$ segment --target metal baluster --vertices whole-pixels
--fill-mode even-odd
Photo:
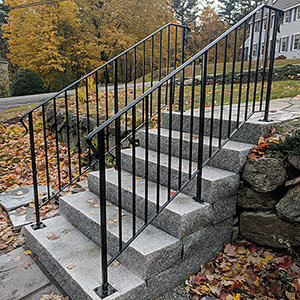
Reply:
[[[99,98],[98,83],[98,73],[96,70],[95,77],[95,82],[96,98],[96,105],[97,117],[96,115],[97,119],[97,126],[99,126]]]
[[[217,64],[218,48],[218,44],[215,44],[214,59],[214,71],[213,84],[212,101],[211,112],[210,129],[210,133],[209,152],[209,159],[212,155],[213,135],[214,125],[214,116],[215,100],[216,82]]]
[[[107,65],[105,67],[105,97],[106,113],[106,119],[107,121],[109,117],[109,113],[108,98],[108,85],[109,77]],[[106,130],[106,137],[107,151],[109,151],[109,127],[107,127]]]
[[[122,248],[122,188],[121,184],[122,180],[121,171],[121,150],[120,123],[120,118],[119,118],[115,121],[116,141],[116,167],[118,174],[118,203],[119,227],[119,249],[121,252]]]
[[[206,91],[207,69],[207,52],[205,52],[202,57],[202,66],[201,79],[202,77],[201,84],[201,99],[200,104],[199,135],[198,156],[198,170],[199,172],[197,176],[197,180],[196,201],[201,202],[202,180],[202,172],[203,156],[203,152],[204,130],[205,108],[206,95]]]
[[[156,204],[156,212],[158,212],[159,211],[160,203],[160,160],[161,139],[161,126],[160,122],[161,118],[161,85],[158,89],[158,107],[157,128],[158,132],[157,139],[157,185]]]
[[[133,235],[135,235],[136,231],[136,148],[135,150],[136,144],[135,146],[136,140],[136,107],[135,105],[132,109],[132,202],[133,228]]]
[[[136,46],[134,49],[134,101],[136,98]]]
[[[278,27],[279,25],[279,13],[281,12],[276,12],[275,14],[273,32],[272,41],[270,55],[270,60],[268,78],[268,82],[266,98],[266,105],[265,110],[264,121],[268,121],[269,108],[270,104],[271,91],[272,81],[273,70],[274,66],[275,52],[276,43]]]
[[[175,83],[175,76],[170,79],[170,96],[169,115],[169,134],[168,153],[168,196],[167,194],[168,200],[170,200],[171,194],[171,174],[172,156],[172,106],[174,101],[173,98],[174,94],[173,93],[173,78]]]
[[[67,138],[67,142],[68,160],[69,178],[70,183],[72,181],[71,164],[71,160],[70,145],[69,126],[69,121],[68,106],[67,91],[65,91],[65,104],[66,120],[66,124]]]
[[[99,186],[100,196],[99,194],[100,202],[100,228],[101,232],[100,236],[101,242],[101,267],[102,281],[102,285],[93,290],[101,297],[99,298],[104,298],[110,295],[116,291],[108,282],[108,264],[107,266],[108,259],[107,257],[108,253],[107,248],[108,250],[107,243],[107,226],[106,203],[106,191],[105,168],[105,137],[104,132],[105,131],[101,130],[98,135],[98,149],[99,171]]]
[[[179,151],[179,166],[178,185],[178,189],[182,188],[181,187],[182,179],[182,165],[183,139],[183,122],[184,114],[183,116],[184,110],[184,68],[181,72],[180,77],[180,82],[179,99],[180,119],[180,132]]]
[[[253,108],[253,113],[255,110],[256,95],[257,89],[257,83],[259,70],[260,54],[261,44],[262,32],[263,24],[262,24],[264,16],[264,8],[262,8],[261,17],[261,22],[259,36],[258,49],[256,54],[257,58],[256,67],[255,79],[254,88]],[[251,54],[252,56],[252,53]]]
[[[145,40],[143,43],[143,50],[142,67],[142,81],[143,79],[142,87],[142,91],[144,94],[145,90]],[[145,118],[145,100],[143,97],[142,104],[142,121],[144,124]]]
[[[151,42],[151,88],[153,85],[153,73],[154,69],[153,71],[154,63],[154,38],[152,35]],[[150,99],[150,115],[152,115],[153,101],[153,95],[151,92]]]
[[[189,157],[189,178],[191,177],[192,171],[193,152],[193,136],[194,110],[194,105],[195,87],[195,68],[196,70],[195,63],[195,59],[192,64],[192,81],[191,100],[191,109],[190,128],[190,138]]]
[[[162,80],[161,79],[161,67],[162,51],[162,29],[160,32],[159,42],[160,40],[159,44],[160,42],[159,46],[160,44],[159,49],[159,68],[158,81]]]
[[[49,172],[48,156],[47,145],[47,137],[46,128],[45,111],[45,107],[46,106],[42,105],[42,111],[43,127],[44,145],[45,158],[46,172],[47,185],[47,189],[48,199],[50,199],[51,195],[50,189]]]
[[[77,136],[78,156],[79,172],[81,175],[81,152],[80,139],[81,135],[80,130],[79,110],[78,95],[78,86],[76,83],[75,90],[75,94],[76,112],[76,118]]]
[[[246,28],[246,22],[244,22],[243,35],[242,53],[241,67],[240,74],[239,92],[238,101],[238,106],[237,119],[237,123],[236,128],[240,128],[239,127],[240,111],[241,103],[242,87],[243,81],[244,61],[245,47]]]
[[[227,56],[227,50],[228,36],[225,37],[224,54],[223,72],[222,89],[221,99],[220,116],[219,134],[219,148],[221,147],[222,139],[222,134],[223,112],[224,104],[225,86],[226,66]]]
[[[261,95],[260,104],[260,111],[262,111],[263,98],[264,92],[264,86],[265,80],[266,70],[268,63],[268,58],[269,40],[270,33],[271,15],[271,11],[268,15],[267,25],[266,30],[267,30],[267,34],[265,36],[266,40],[264,42],[263,66],[262,83]]]
[[[234,34],[234,44],[233,55],[232,70],[231,83],[230,100],[229,113],[228,128],[228,132],[227,136],[229,137],[231,133],[231,125],[232,111],[233,97],[234,81],[235,69],[236,51],[237,33],[237,29],[235,29]]]
[[[149,98],[147,95],[146,100],[146,108],[145,106],[146,113],[145,130],[146,128],[145,137],[145,152],[146,150],[145,159],[145,225],[148,221],[148,177],[149,167],[148,168],[149,161]]]
[[[245,116],[245,120],[246,120],[248,115],[249,97],[250,88],[251,70],[252,60],[253,44],[254,36],[255,20],[256,14],[254,14],[252,20],[251,36],[250,41],[250,48],[249,57],[248,74],[247,86],[246,99]]]
[[[31,111],[28,115],[29,121],[29,130],[30,138],[31,158],[32,170],[33,182],[34,194],[35,210],[36,224],[31,225],[31,227],[35,230],[45,227],[40,221],[39,205],[38,190],[37,174],[36,161],[35,148],[34,139],[33,118],[32,113]]]
[[[176,25],[175,32],[175,44],[174,48],[175,46],[174,51],[174,70],[176,69],[177,55],[177,46],[178,32],[178,28]],[[174,79],[176,79],[174,76],[173,92],[173,97],[175,94],[175,87],[176,89],[175,84],[176,80]],[[174,101],[174,98],[173,99]]]
[[[125,69],[125,107],[127,107],[128,103],[128,91],[127,80],[128,82],[127,75],[127,51],[125,54],[125,63],[124,61]],[[128,130],[128,114],[126,110],[125,117],[125,131],[127,134]]]
[[[54,112],[55,130],[55,134],[56,152],[57,167],[58,173],[58,181],[59,189],[61,189],[61,183],[60,166],[59,149],[58,133],[57,126],[57,117],[56,102],[56,98],[53,99]]]
[[[168,26],[168,30],[167,47],[167,54],[166,71],[166,75],[170,74],[169,73],[169,60],[170,44],[170,25]],[[168,102],[168,89],[169,81],[167,81],[166,84],[166,89],[165,104],[169,103]]]

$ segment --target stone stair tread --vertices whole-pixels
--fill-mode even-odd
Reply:
[[[150,224],[128,247],[121,255],[118,259],[129,269],[137,274],[144,279],[148,278],[168,268],[173,264],[180,260],[181,250],[181,245],[179,240],[173,236]],[[60,198],[60,202],[61,212],[71,224],[80,230],[95,242],[100,245],[100,207],[94,207],[93,205],[99,206],[99,197],[90,191],[86,191],[80,193],[64,196]],[[112,255],[116,254],[119,250],[119,230],[118,207],[112,203],[107,202],[106,210],[107,218],[108,253]],[[132,214],[122,208],[122,241],[124,245],[132,236]],[[144,225],[144,221],[136,216],[136,231]],[[93,203],[87,202],[94,199]]]
[[[217,180],[221,180],[229,176],[235,175],[235,173],[225,170],[217,168],[211,167],[204,167],[202,173],[202,179],[213,181]],[[136,158],[140,159],[145,160],[146,149],[140,147],[135,148],[136,154]],[[152,150],[148,150],[149,154],[149,162],[157,164],[157,152]],[[160,165],[163,166],[168,167],[168,155],[164,154],[165,153],[160,153]],[[189,170],[189,161],[185,159],[182,159],[182,172],[187,174]],[[178,169],[179,163],[179,158],[172,156],[171,165],[171,169]],[[132,156],[132,148],[122,149],[122,153],[127,155]],[[192,172],[197,171],[197,163],[192,161]]]
[[[230,140],[225,144],[223,148],[238,151],[243,151],[252,149],[254,145],[242,142],[234,141]],[[161,128],[161,137],[169,138],[169,129]],[[180,131],[174,130],[172,130],[172,139],[180,139]],[[190,137],[190,133],[184,132],[183,133],[183,140],[186,141],[190,142],[191,141]],[[218,147],[219,143],[219,139],[213,136],[212,141],[212,146],[217,147]],[[193,134],[192,137],[192,141],[194,144],[198,144],[199,135]],[[157,128],[153,129],[149,129],[149,135],[153,135],[157,136],[158,132]],[[210,141],[210,137],[208,136],[204,136],[204,140],[203,141],[205,145],[209,145]],[[146,131],[144,130],[140,130],[140,134],[144,135]],[[221,143],[222,142],[226,141],[223,139],[221,139]]]
[[[55,278],[62,286],[71,298],[79,300],[89,299],[98,300],[99,296],[92,290],[100,285],[102,281],[101,270],[101,248],[98,246],[82,233],[74,227],[61,216],[43,221],[47,227],[34,231],[29,225],[25,227],[26,239],[28,245],[30,245],[32,251],[37,254],[41,262],[52,274]],[[144,281],[134,274],[121,264],[108,267],[108,273],[109,283],[118,291],[105,299],[111,300],[114,299],[137,299],[141,293],[145,293],[146,286]],[[50,238],[55,235],[59,238]]]
[[[159,217],[154,220],[154,225],[176,237],[181,238],[202,227],[208,226],[211,222],[211,204],[203,202],[200,203],[195,201],[192,197],[182,193],[178,193],[180,194],[170,203],[166,207]],[[121,172],[122,184],[122,191],[123,205],[126,205],[127,210],[131,209],[132,194],[132,174],[122,170]],[[136,192],[137,212],[143,219],[145,208],[145,185],[146,181],[142,178],[138,178],[136,181]],[[108,193],[106,194],[110,195],[113,202],[117,200],[116,191],[118,184],[118,171],[112,168],[106,171],[106,178]],[[148,183],[148,217],[155,215],[156,203],[156,198],[157,184],[149,180]],[[161,206],[168,201],[168,188],[159,184],[160,194],[159,202]],[[97,183],[99,176],[99,172],[95,172],[88,176],[96,178]],[[170,194],[174,193],[175,191],[171,189]]]
[[[154,226],[150,225],[145,229],[144,234],[141,234],[131,245],[144,255],[157,251],[174,244],[178,241],[176,238],[162,231]],[[98,223],[100,218],[100,207],[95,208],[92,206],[99,203],[99,197],[90,191],[86,191],[61,197],[64,201],[75,207],[79,211],[91,219]],[[118,237],[118,222],[116,221],[118,212],[118,207],[112,203],[108,203],[106,208],[107,214],[107,230]],[[123,229],[127,229],[123,233],[123,242],[127,242],[132,235],[131,229],[132,225],[132,214],[124,209],[121,211],[124,215],[122,218]],[[136,223],[137,227],[144,224],[143,220],[137,217]],[[88,200],[96,200],[93,204],[89,203]],[[109,224],[111,220],[114,224]]]

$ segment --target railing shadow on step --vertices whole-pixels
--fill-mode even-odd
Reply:
[[[38,229],[44,226],[40,219],[40,209],[60,193],[94,167],[96,163],[90,150],[86,143],[85,138],[90,132],[133,101],[140,95],[184,61],[184,52],[185,42],[190,32],[189,27],[169,23],[125,51],[67,87],[37,106],[25,113],[20,119],[26,131],[25,135],[29,132],[36,218],[36,223],[33,227]],[[38,183],[42,182],[45,177],[48,190],[48,197],[43,203],[39,203],[38,188]],[[126,113],[123,135],[130,131],[129,124],[131,117]],[[145,110],[145,106],[143,102],[138,106],[141,111]],[[55,187],[56,193],[50,194],[51,187]],[[108,151],[110,147],[108,137],[106,146]],[[106,131],[107,136],[114,134]]]
[[[202,170],[227,142],[256,111],[264,111],[264,121],[268,120],[273,68],[277,34],[283,17],[283,11],[264,5],[259,7],[214,41],[180,66],[88,135],[87,142],[96,156],[99,168],[100,215],[102,261],[102,284],[94,290],[102,299],[116,291],[108,282],[108,268],[122,253],[164,209],[171,201],[193,181],[196,186],[195,200],[201,202]],[[115,158],[115,167],[118,173],[118,190],[119,250],[109,260],[107,247],[106,186],[106,156],[112,153]],[[131,161],[126,163],[130,165],[132,176],[132,236],[127,242],[122,242],[122,165],[122,144],[129,140],[131,141]],[[144,191],[144,225],[137,229],[136,224],[136,190],[137,172],[143,174],[145,184]],[[142,130],[144,135],[144,171],[137,170],[137,161],[138,139],[138,130]],[[149,133],[156,129],[156,167],[153,169],[153,159],[149,155]],[[174,129],[179,133],[178,157],[176,158],[177,172],[174,171],[174,164],[172,136]],[[155,195],[148,195],[150,164],[152,164],[151,171],[155,173],[156,189]],[[109,148],[106,131],[114,127],[116,131],[115,146]],[[121,135],[121,125],[127,122],[127,115],[132,115],[130,124],[131,132],[123,138]],[[160,184],[168,187],[168,199],[165,203],[160,202]],[[148,203],[149,197],[156,197],[156,211],[149,216]],[[168,142],[162,145],[161,128],[168,129]],[[204,153],[203,145],[204,137],[208,135],[209,145],[208,153]],[[183,148],[183,140],[189,140],[188,150]],[[188,157],[188,164],[183,165],[183,154]],[[161,151],[167,154],[167,158],[161,159]],[[151,110],[151,104],[155,102],[156,110]],[[137,109],[142,102],[144,111]],[[187,81],[186,77],[189,72],[191,76]],[[196,159],[192,155],[196,150]]]

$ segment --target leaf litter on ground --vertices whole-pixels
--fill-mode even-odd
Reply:
[[[246,300],[250,299],[269,300],[293,300],[300,299],[300,267],[297,259],[292,258],[287,251],[282,251],[278,252],[267,248],[257,246],[247,241],[243,241],[232,244],[227,244],[222,252],[215,257],[206,265],[202,265],[198,274],[191,275],[186,282],[186,289],[193,297],[193,299],[201,299],[206,296],[212,296],[222,300]]]

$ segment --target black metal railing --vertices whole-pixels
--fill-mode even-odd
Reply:
[[[181,65],[101,125],[87,136],[87,142],[95,154],[99,163],[100,219],[102,258],[102,285],[94,290],[103,299],[115,290],[108,283],[108,267],[143,231],[148,225],[152,223],[171,201],[195,178],[196,190],[195,201],[201,201],[202,168],[208,163],[256,111],[264,111],[264,121],[268,120],[270,98],[277,32],[281,23],[283,12],[270,6],[265,5],[257,8],[251,13],[186,62],[181,61]],[[119,250],[114,253],[108,253],[112,256],[108,261],[106,210],[106,156],[113,151],[116,159],[115,166],[118,173],[118,212],[120,221],[119,226]],[[126,243],[122,239],[122,156],[122,144],[130,139],[132,163],[132,236]],[[143,128],[145,136],[144,150],[145,176],[144,200],[145,199],[144,225],[137,229],[136,222],[136,185],[137,163],[136,148],[138,144],[136,132]],[[156,211],[149,216],[148,204],[149,168],[149,131],[152,127],[157,129],[156,154],[156,192],[154,196],[156,201]],[[166,152],[168,156],[167,170],[162,177],[161,156],[161,128],[164,120],[164,127],[168,129],[168,148]],[[172,170],[173,164],[172,133],[175,128],[179,131],[178,166],[178,172],[174,175]],[[122,137],[120,129],[124,118],[128,113],[132,116],[130,133]],[[114,147],[108,147],[106,131],[115,128],[116,132],[116,140]],[[168,200],[162,204],[160,197],[160,185],[163,181],[168,187]],[[189,153],[183,153],[183,133],[190,143]],[[208,135],[208,154],[204,157],[204,137]],[[183,158],[184,154],[188,162],[188,166],[183,171]],[[195,159],[193,146],[195,139],[198,140]],[[185,123],[186,110],[190,111],[189,115],[190,121]],[[259,33],[254,30],[256,21],[259,22]],[[145,109],[141,112],[138,108],[142,102]],[[263,19],[267,19],[265,31],[263,27]],[[265,46],[261,56],[262,41]],[[167,115],[167,119],[162,120],[162,114]],[[258,44],[254,51],[254,43]],[[152,106],[155,101],[155,107],[154,111]],[[217,143],[212,142],[216,139]]]
[[[86,144],[85,137],[94,129],[133,101],[162,78],[184,61],[184,51],[185,41],[191,31],[188,27],[169,23],[106,63],[27,112],[20,119],[30,137],[32,169],[36,217],[36,223],[34,227],[38,229],[44,226],[40,219],[40,208],[80,178],[96,164],[90,149]],[[38,184],[43,182],[44,177],[48,188],[48,197],[43,203],[39,203],[38,190]],[[126,113],[123,121],[125,125],[123,136],[129,132],[129,124],[133,116]],[[106,148],[110,149],[109,137],[113,133],[106,131]],[[145,106],[143,102],[138,106],[141,111],[145,111]],[[52,186],[56,190],[54,194],[49,193]],[[39,156],[38,161],[36,154],[39,150]],[[155,103],[151,102],[151,110]],[[43,143],[41,147],[41,134]]]

